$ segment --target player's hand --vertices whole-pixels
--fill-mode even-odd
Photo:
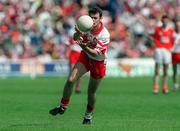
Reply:
[[[78,35],[84,34],[78,29],[77,25],[75,25],[75,29],[76,33],[80,34]]]
[[[89,43],[85,42],[84,43],[83,37],[80,36],[78,40],[76,40],[76,44],[80,45],[82,47],[88,46],[86,45]]]
[[[82,45],[83,40],[84,39],[80,36],[76,41],[76,44],[80,45],[81,43]]]
[[[76,41],[80,39],[85,40],[85,36],[78,28],[76,24],[75,27],[75,31],[76,31],[73,36],[74,41]],[[81,37],[83,38],[80,38]]]
[[[76,31],[73,36],[73,40],[76,41],[80,38],[80,33],[79,35]]]

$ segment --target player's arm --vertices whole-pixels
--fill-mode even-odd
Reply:
[[[77,41],[76,39],[76,44],[78,44],[82,49],[83,50],[89,54],[90,55],[95,57],[95,56],[99,55],[98,50],[97,52],[96,47],[97,43],[95,43],[85,38],[87,37],[84,37],[84,38],[80,36],[80,37]],[[92,46],[93,45],[95,46]]]
[[[158,27],[157,29],[156,27],[155,32],[153,38],[154,44],[155,46],[159,44],[160,42],[158,33],[159,33]]]
[[[106,54],[105,53],[107,49],[107,45],[108,46],[110,41],[109,34],[105,34],[105,35],[98,39],[94,38],[93,41],[91,41],[87,42],[85,46],[86,48],[83,49],[91,55],[94,56]],[[84,46],[83,44],[82,46]]]
[[[83,50],[89,54],[90,55],[95,57],[96,56],[100,54],[95,50],[96,49],[89,46],[88,47],[88,43],[80,43],[82,44],[78,44],[81,46],[82,50]]]

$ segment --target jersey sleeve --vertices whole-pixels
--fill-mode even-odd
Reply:
[[[109,33],[106,33],[104,34],[98,38],[95,39],[97,40],[95,40],[97,44],[95,50],[100,54],[105,54],[107,50],[107,46],[109,45],[110,41],[110,37]]]

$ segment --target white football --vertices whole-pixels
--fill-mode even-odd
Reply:
[[[91,17],[87,15],[83,15],[81,16],[77,19],[76,24],[78,28],[81,32],[86,32],[90,31],[93,25],[93,21]]]

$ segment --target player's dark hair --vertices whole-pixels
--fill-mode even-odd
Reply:
[[[102,10],[98,7],[93,7],[89,9],[88,14],[90,15],[91,14],[95,14],[99,13],[100,19],[102,16]]]
[[[160,18],[163,20],[164,19],[168,19],[168,16],[166,15],[164,15]]]

